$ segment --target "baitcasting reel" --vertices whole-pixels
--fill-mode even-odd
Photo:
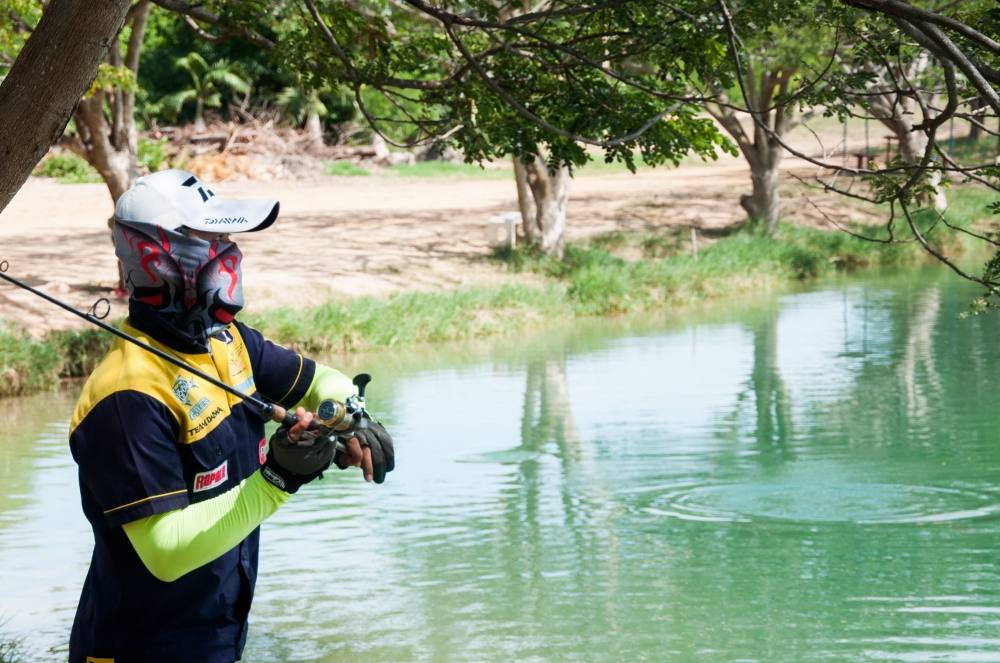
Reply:
[[[365,398],[364,393],[367,385],[372,379],[371,375],[362,373],[355,376],[351,382],[358,388],[358,394],[347,398],[344,403],[329,399],[322,401],[317,409],[313,425],[323,436],[367,427],[367,420],[365,416]]]

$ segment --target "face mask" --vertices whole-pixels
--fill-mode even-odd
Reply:
[[[243,256],[235,243],[203,240],[153,224],[117,221],[114,228],[114,241],[117,255],[123,266],[124,280],[131,298],[151,306],[176,327],[203,341],[229,324],[244,305],[240,264]]]

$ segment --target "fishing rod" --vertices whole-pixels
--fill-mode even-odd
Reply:
[[[263,418],[276,422],[289,429],[298,422],[298,417],[282,406],[259,399],[219,380],[192,366],[175,356],[161,350],[105,322],[104,318],[110,313],[110,301],[103,297],[95,301],[88,312],[83,312],[38,289],[6,273],[9,267],[8,260],[1,260],[0,265],[0,278],[41,298],[81,318],[118,337],[133,344],[229,393],[242,399],[257,410]],[[327,429],[323,433],[364,427],[363,415],[365,402],[364,391],[371,378],[369,374],[361,373],[351,381],[358,387],[358,395],[349,397],[343,404],[331,399],[323,401],[317,409],[317,418],[309,428]],[[335,441],[338,450],[346,451],[341,441]]]

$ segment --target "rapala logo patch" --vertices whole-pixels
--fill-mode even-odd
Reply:
[[[262,466],[266,461],[266,446],[267,442],[266,437],[262,437],[260,441],[258,450],[259,454],[259,462]]]
[[[205,472],[199,473],[194,476],[193,487],[193,492],[199,492],[211,489],[224,483],[228,478],[228,459],[215,469]]]

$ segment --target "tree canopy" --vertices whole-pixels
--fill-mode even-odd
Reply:
[[[889,220],[875,241],[916,240],[934,253],[927,230],[948,221],[939,214],[922,223],[913,216],[943,183],[971,181],[996,189],[1000,172],[992,159],[964,164],[941,146],[942,128],[960,118],[986,133],[996,135],[995,118],[1000,117],[1000,10],[988,0],[779,0],[763,3],[746,0],[553,0],[539,4],[485,0],[245,0],[241,2],[154,0],[138,77],[137,114],[145,122],[170,122],[165,100],[182,94],[186,83],[175,71],[182,59],[237,63],[252,84],[252,108],[275,107],[290,87],[323,102],[312,106],[341,121],[355,112],[388,141],[401,145],[443,141],[456,146],[469,161],[542,155],[551,168],[579,166],[595,156],[628,164],[676,164],[687,154],[712,158],[720,151],[742,150],[752,164],[764,148],[794,155],[824,168],[812,185],[890,206]],[[851,167],[824,154],[805,153],[786,143],[782,124],[804,107],[843,118],[877,118],[901,136],[900,155]],[[47,19],[85,11],[71,0],[26,0],[10,0],[9,21],[0,28],[0,71],[11,72],[0,91],[0,114],[11,108],[40,70],[27,35],[37,37]],[[75,64],[92,79],[97,68],[92,58]],[[106,1],[102,5],[126,11],[139,5]],[[909,151],[902,150],[902,137],[920,135]],[[36,102],[36,108],[53,106],[48,90]],[[989,274],[980,281],[993,291],[1000,284]],[[23,140],[16,149],[38,159]],[[22,63],[29,78],[12,79]],[[55,114],[65,124],[66,101]],[[345,106],[341,90],[354,98]]]

